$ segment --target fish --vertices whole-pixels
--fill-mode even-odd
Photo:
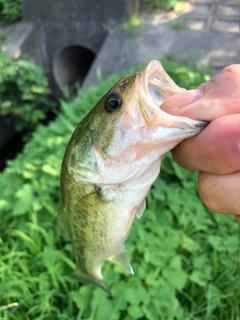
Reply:
[[[134,273],[128,258],[124,244],[127,239],[134,219],[141,217],[146,207],[146,196],[151,186],[159,174],[161,162],[165,154],[183,140],[196,135],[206,127],[207,122],[195,120],[185,117],[170,115],[161,110],[161,105],[166,98],[186,89],[178,87],[166,72],[158,60],[151,60],[142,71],[125,76],[108,91],[88,114],[84,117],[75,130],[66,149],[62,164],[60,188],[60,204],[57,222],[59,231],[66,239],[71,241],[76,262],[76,274],[79,281],[86,284],[91,283],[103,289],[107,294],[112,295],[110,290],[102,275],[101,268],[103,261],[109,260],[119,264],[130,273]]]

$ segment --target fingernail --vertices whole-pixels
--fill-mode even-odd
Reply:
[[[161,106],[160,105],[161,110],[166,111],[176,111],[181,107],[186,106],[196,101],[201,98],[202,94],[202,91],[199,89],[192,89],[194,90],[189,90],[181,92],[172,96],[171,96],[165,100]]]

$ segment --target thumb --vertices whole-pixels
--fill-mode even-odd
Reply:
[[[238,65],[232,65],[225,68],[219,73],[207,82],[199,86],[197,89],[193,90],[183,91],[166,99],[160,107],[164,111],[173,115],[184,116],[194,119],[210,121],[214,120],[216,118],[229,114],[236,114],[240,113],[240,64]]]

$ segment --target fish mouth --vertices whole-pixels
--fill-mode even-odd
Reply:
[[[176,84],[165,71],[160,62],[156,60],[152,60],[146,67],[143,71],[143,85],[145,93],[148,97],[148,98],[155,106],[159,108],[161,104],[162,104],[164,100],[172,95],[179,93],[186,90],[176,85]]]
[[[162,111],[160,108],[161,105],[166,98],[172,95],[186,90],[178,87],[175,83],[165,71],[160,62],[156,60],[152,60],[137,76],[136,80],[139,99],[139,106],[141,115],[144,122],[147,127],[151,127],[155,126],[160,125],[164,127],[170,127],[172,120],[171,121],[172,116]]]
[[[145,124],[149,127],[159,126],[163,127],[187,129],[192,128],[198,128],[200,132],[208,123],[204,121],[194,120],[186,117],[180,116],[174,116],[167,113],[161,110],[161,106],[165,99],[173,95],[187,90],[178,86],[165,71],[163,67],[160,62],[156,60],[152,60],[144,69],[139,75],[138,87],[139,99],[139,105]]]

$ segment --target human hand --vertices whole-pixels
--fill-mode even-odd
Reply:
[[[200,171],[198,179],[198,189],[200,197],[206,206],[212,210],[221,213],[234,215],[240,225],[240,65],[232,65],[227,67],[209,81],[201,85],[198,89],[182,92],[166,99],[161,107],[162,110],[174,115],[186,116],[194,119],[201,120],[211,121],[209,125],[196,137],[185,140],[176,147],[172,152],[175,161],[181,166],[187,169]]]

